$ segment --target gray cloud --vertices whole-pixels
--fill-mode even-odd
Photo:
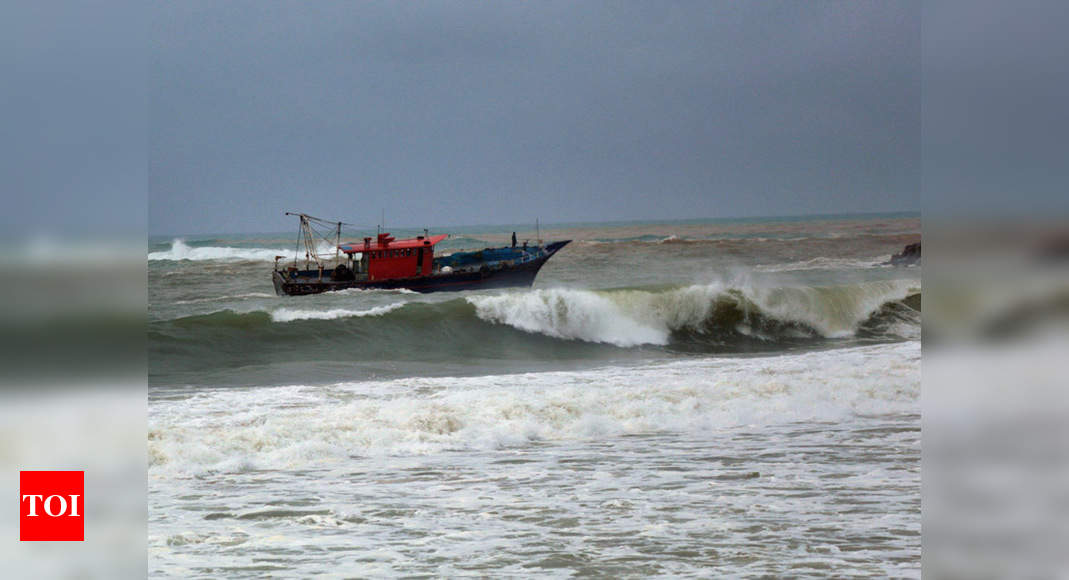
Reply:
[[[774,215],[918,209],[920,205],[920,5],[915,3],[504,3],[195,2],[155,5],[152,24],[149,168],[150,230],[157,233],[281,230],[291,226],[280,213],[290,208],[372,224],[383,207],[389,223],[418,226],[545,221]]]

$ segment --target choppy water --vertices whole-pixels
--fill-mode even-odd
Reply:
[[[543,231],[543,238],[576,240],[545,266],[533,289],[429,295],[387,291],[356,291],[308,297],[274,297],[269,276],[273,256],[293,253],[285,235],[227,236],[150,241],[150,570],[185,576],[355,576],[388,574],[831,575],[919,576],[920,561],[920,269],[883,266],[889,255],[919,237],[919,219],[911,215],[633,224],[582,224]],[[515,227],[461,228],[446,248],[503,245]]]

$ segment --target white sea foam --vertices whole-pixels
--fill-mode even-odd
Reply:
[[[335,291],[332,294],[337,296],[344,295],[356,295],[379,294],[405,294],[418,295],[418,292],[405,288],[395,288],[391,289],[381,288],[349,288],[341,290]]]
[[[839,258],[817,257],[805,260],[786,263],[757,265],[755,271],[772,272],[781,272],[815,270],[852,270],[882,267],[892,267],[887,263],[890,259],[890,254],[880,258],[870,259],[853,259]]]
[[[363,310],[334,309],[326,310],[310,310],[287,308],[281,308],[271,312],[271,317],[274,322],[288,322],[300,320],[330,320],[351,317],[379,316],[397,309],[405,305],[404,303],[395,303]]]
[[[283,249],[261,248],[244,248],[224,246],[213,246],[191,247],[184,240],[174,239],[170,249],[165,251],[149,252],[148,261],[273,261],[278,255],[292,262],[294,248]],[[335,251],[334,245],[320,244],[315,250],[322,255],[328,255],[333,258]],[[361,254],[357,253],[354,259],[360,259]]]
[[[341,384],[330,387],[286,387],[211,391],[181,401],[157,401],[150,407],[150,470],[174,474],[257,469],[292,469],[364,456],[424,455],[459,449],[493,449],[526,445],[531,442],[605,439],[621,435],[666,432],[699,433],[741,426],[772,426],[804,421],[848,421],[854,416],[918,411],[920,341],[762,358],[667,362],[643,367],[612,367],[592,370],[469,377],[420,378]]]
[[[167,260],[172,261],[189,260],[194,261],[221,260],[234,261],[238,260],[257,261],[273,261],[276,256],[281,256],[291,255],[293,250],[276,249],[221,247],[210,246],[202,247],[190,247],[182,239],[174,239],[170,250],[153,252],[148,254],[148,261],[160,261]]]
[[[478,317],[488,321],[509,325],[528,332],[545,334],[553,337],[614,344],[620,346],[633,346],[641,344],[667,344],[668,330],[662,325],[636,320],[618,301],[592,291],[561,289],[545,289],[532,292],[514,293],[500,295],[468,297],[468,302],[475,306]]]
[[[571,289],[547,289],[488,296],[474,296],[466,299],[476,308],[476,315],[489,322],[508,325],[521,330],[561,338],[628,346],[644,344],[666,344],[672,331],[690,328],[697,329],[707,320],[718,300],[737,300],[740,294],[762,313],[781,321],[805,324],[826,337],[848,336],[886,301],[904,298],[915,281],[890,281],[844,286],[816,287],[735,288],[720,284],[696,285],[674,290],[654,292],[636,290],[605,292]],[[750,304],[740,303],[739,308],[746,310],[751,308]],[[749,332],[745,326],[739,326],[739,332]]]

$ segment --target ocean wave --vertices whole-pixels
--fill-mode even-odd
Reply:
[[[248,248],[221,246],[190,246],[182,239],[174,239],[169,250],[152,252],[148,253],[148,261],[273,261],[277,256],[281,256],[292,261],[294,249]],[[322,255],[328,255],[333,258],[336,248],[332,245],[320,243],[315,250]],[[354,255],[358,258],[362,255],[358,253]]]
[[[405,288],[395,288],[391,289],[383,288],[349,288],[332,292],[333,296],[356,295],[387,294],[398,294],[419,295],[418,292]]]
[[[628,244],[654,244],[677,243],[688,243],[697,240],[692,240],[685,238],[681,238],[677,235],[673,234],[644,234],[646,235],[616,238],[595,238],[587,240],[578,240],[576,243],[583,245]]]
[[[803,421],[835,421],[858,415],[919,412],[919,341],[761,358],[687,360],[640,366],[617,366],[588,370],[467,377],[429,377],[379,382],[342,383],[323,387],[299,386],[211,391],[189,399],[156,402],[150,407],[149,430],[150,472],[179,475],[259,469],[297,469],[364,456],[426,455],[456,450],[520,447],[536,442],[609,439],[616,436],[668,432],[703,432],[749,425],[775,425]]]
[[[603,342],[625,347],[643,344],[667,344],[667,337],[665,330],[628,316],[618,302],[607,295],[591,291],[551,289],[494,296],[480,296],[466,298],[474,307],[479,318],[493,323],[504,324],[527,332],[544,334],[556,338],[584,340],[590,342]]]
[[[403,307],[405,303],[396,303],[363,310],[334,309],[324,310],[316,310],[281,308],[270,312],[271,318],[274,322],[289,322],[301,320],[332,320],[353,317],[379,316]]]
[[[199,298],[187,300],[179,300],[172,303],[176,305],[193,304],[212,302],[234,300],[240,300],[252,298],[273,298],[277,295],[260,292],[241,293],[240,294],[216,296]]]
[[[541,289],[528,292],[466,298],[481,319],[525,331],[559,338],[606,343],[624,347],[644,344],[665,345],[679,338],[699,339],[703,337],[725,338],[727,334],[737,334],[762,340],[808,337],[841,338],[854,335],[886,302],[904,299],[914,284],[908,280],[827,287],[735,288],[718,285],[698,285],[662,291],[629,290],[605,292],[569,289]]]
[[[213,246],[193,247],[188,245],[181,239],[172,240],[172,247],[168,250],[148,253],[148,261],[206,261],[210,260],[229,261],[272,261],[279,255],[285,256],[294,250],[253,248],[217,247]]]
[[[585,290],[560,288],[471,295],[464,298],[432,299],[421,296],[382,301],[383,296],[353,297],[341,304],[336,300],[287,302],[287,306],[240,312],[226,310],[149,323],[149,342],[154,384],[185,384],[206,366],[242,384],[251,366],[269,375],[274,365],[285,375],[288,362],[335,364],[339,353],[356,365],[347,372],[362,372],[362,363],[398,359],[445,368],[476,368],[499,361],[602,360],[621,356],[619,349],[633,350],[625,356],[642,356],[645,349],[698,354],[750,352],[782,352],[834,342],[839,347],[865,342],[912,341],[920,337],[920,296],[916,281],[892,281],[824,287],[755,287],[711,284],[653,289]]]
[[[856,259],[817,257],[800,261],[776,264],[765,264],[756,266],[754,270],[765,272],[780,272],[814,270],[852,270],[885,267],[889,267],[890,254],[878,258]]]

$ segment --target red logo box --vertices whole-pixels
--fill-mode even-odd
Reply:
[[[20,515],[20,541],[84,541],[84,471],[20,471],[19,511]]]

